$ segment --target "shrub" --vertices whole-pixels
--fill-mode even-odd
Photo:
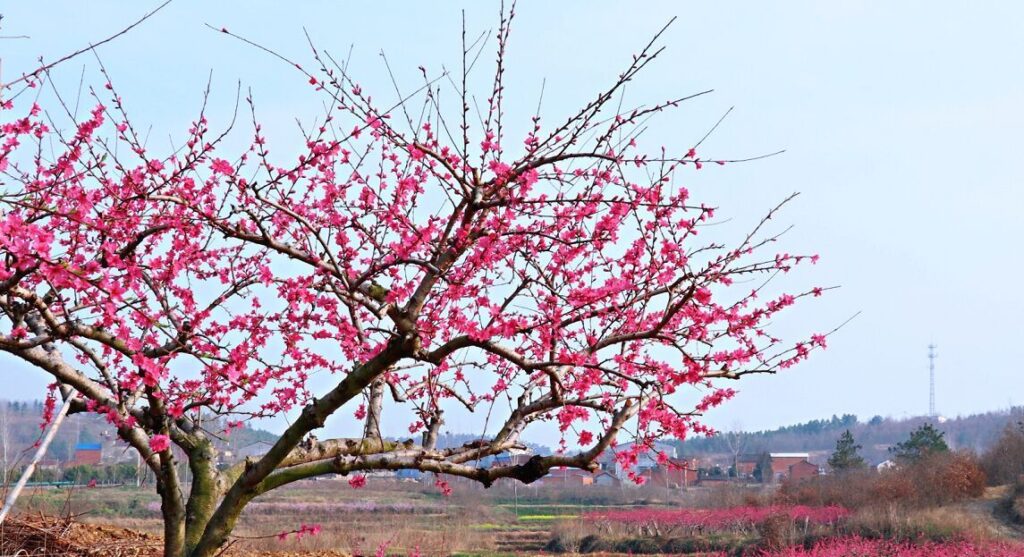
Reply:
[[[835,505],[851,509],[860,508],[876,500],[883,494],[873,492],[875,482],[879,479],[874,470],[865,469],[849,471],[841,475],[820,476],[797,482],[785,481],[781,486],[777,496],[782,503],[821,506]]]
[[[991,485],[1013,484],[1020,474],[1024,474],[1024,421],[1007,426],[998,440],[981,458],[981,464]]]
[[[564,537],[560,535],[557,535],[547,542],[544,547],[544,551],[552,553],[566,553],[570,551],[570,545]]]
[[[607,540],[597,535],[592,534],[582,538],[579,543],[579,552],[582,553],[608,552],[613,548],[613,544]]]
[[[646,554],[653,554],[660,553],[662,549],[657,540],[650,538],[634,538],[619,541],[614,545],[614,550],[619,553]]]
[[[790,504],[817,505],[839,505],[851,510],[880,505],[892,505],[912,507],[926,507],[956,502],[980,496],[985,490],[985,474],[977,458],[971,453],[938,452],[925,455],[914,461],[906,461],[898,468],[881,472],[867,470],[810,479],[799,483],[788,482],[783,484],[778,495],[781,501]]]
[[[693,537],[682,537],[678,538],[672,538],[665,541],[662,545],[662,549],[665,553],[674,554],[682,554],[682,555],[702,552],[711,550],[710,544],[705,540]]]
[[[902,509],[893,507],[864,509],[858,512],[845,523],[843,531],[869,538],[909,541],[928,541],[937,542],[966,539],[982,539],[988,537],[988,526],[982,518],[954,506],[915,509]]]
[[[761,545],[767,549],[780,549],[794,544],[797,540],[798,534],[792,517],[787,514],[778,513],[769,516],[757,525],[757,530],[761,538]]]
[[[1020,478],[1012,487],[1008,492],[1003,501],[1001,501],[996,510],[1002,514],[1005,519],[1016,524],[1024,524],[1024,478]]]
[[[915,483],[913,481],[913,476],[917,469],[905,468],[899,470],[888,471],[879,474],[865,486],[861,486],[871,495],[871,500],[877,503],[894,504],[900,503],[911,504],[916,503]],[[851,485],[849,489],[858,489],[858,487]]]
[[[928,456],[906,470],[914,484],[915,496],[919,505],[939,505],[959,501],[983,495],[986,484],[986,477],[975,455],[968,453],[937,453]]]
[[[696,554],[701,555],[710,554],[719,555],[719,553],[730,555],[738,555],[751,548],[755,540],[749,537],[712,535],[707,537],[678,537],[665,540],[662,544],[661,550],[663,554],[678,555],[687,555]]]

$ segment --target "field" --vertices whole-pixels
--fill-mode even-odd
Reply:
[[[499,486],[489,490],[458,484],[447,498],[429,484],[371,481],[364,489],[353,489],[342,478],[299,483],[253,502],[245,513],[231,548],[231,554],[350,555],[530,555],[546,553],[732,555],[752,555],[825,557],[895,555],[908,557],[968,555],[1000,557],[1024,554],[1023,546],[1016,545],[1017,530],[1000,525],[992,516],[1000,492],[962,504],[904,512],[891,516],[876,512],[853,511],[837,506],[790,505],[777,502],[775,492],[761,488],[692,488],[686,491],[638,488],[595,488],[563,489]],[[68,516],[88,525],[111,525],[157,536],[161,530],[156,496],[147,488],[121,487],[32,490],[20,502],[22,515]]]

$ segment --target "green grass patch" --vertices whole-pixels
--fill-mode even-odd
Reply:
[[[508,524],[487,523],[471,524],[470,527],[475,530],[490,531],[497,531],[511,529]]]

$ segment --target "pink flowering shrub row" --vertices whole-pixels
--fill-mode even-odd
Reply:
[[[600,528],[610,531],[614,526],[624,526],[627,531],[650,535],[665,535],[684,531],[725,530],[744,531],[751,530],[770,517],[782,515],[799,522],[818,525],[825,524],[835,524],[850,514],[847,509],[837,506],[815,507],[798,505],[794,506],[737,507],[714,509],[676,509],[644,508],[602,511],[584,514],[583,520],[595,523]]]
[[[855,537],[826,540],[814,545],[810,549],[800,546],[779,550],[758,553],[758,557],[1018,557],[1024,554],[1024,546],[1001,543],[981,544],[967,541],[911,543],[886,540],[874,540]]]

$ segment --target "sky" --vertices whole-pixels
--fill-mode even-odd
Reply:
[[[779,321],[782,331],[806,333],[828,330],[857,314],[810,361],[776,376],[751,377],[736,384],[738,396],[705,418],[717,428],[762,429],[844,413],[901,417],[925,414],[928,409],[928,343],[936,343],[936,408],[947,417],[1024,404],[1024,375],[1017,350],[1024,342],[1023,249],[1024,168],[1020,156],[1024,123],[1024,2],[973,2],[967,11],[960,2],[644,2],[520,1],[508,52],[507,96],[511,99],[508,120],[528,124],[544,82],[542,113],[549,123],[565,118],[610,83],[648,39],[674,17],[678,17],[661,40],[666,53],[626,91],[629,101],[649,102],[713,88],[715,92],[662,117],[643,137],[646,144],[686,149],[732,106],[733,112],[704,146],[710,157],[737,158],[785,149],[785,154],[756,162],[710,168],[692,177],[687,185],[699,200],[718,207],[726,229],[744,230],[789,193],[802,192],[779,219],[795,226],[784,240],[785,251],[821,254],[817,266],[786,279],[787,286],[836,285],[841,287]],[[367,89],[388,100],[395,96],[380,55],[383,50],[399,84],[414,84],[421,64],[432,70],[459,65],[462,12],[470,35],[497,28],[497,2],[207,2],[177,0],[140,27],[97,50],[137,123],[151,124],[153,143],[181,137],[198,110],[202,91],[212,71],[211,115],[225,124],[233,107],[237,85],[251,89],[267,133],[281,151],[300,144],[294,118],[306,121],[319,113],[321,100],[297,74],[270,56],[204,26],[225,27],[295,59],[311,63],[303,28],[319,47],[344,56],[352,48],[352,69]],[[3,2],[1,35],[26,35],[30,38],[0,40],[3,79],[33,68],[39,55],[48,61],[117,32],[157,2]],[[0,355],[1,398],[41,398],[46,380]],[[82,56],[63,66],[56,76],[59,87],[73,95],[84,67],[86,85],[102,86],[93,56]],[[487,49],[479,64],[492,64],[494,49]]]

